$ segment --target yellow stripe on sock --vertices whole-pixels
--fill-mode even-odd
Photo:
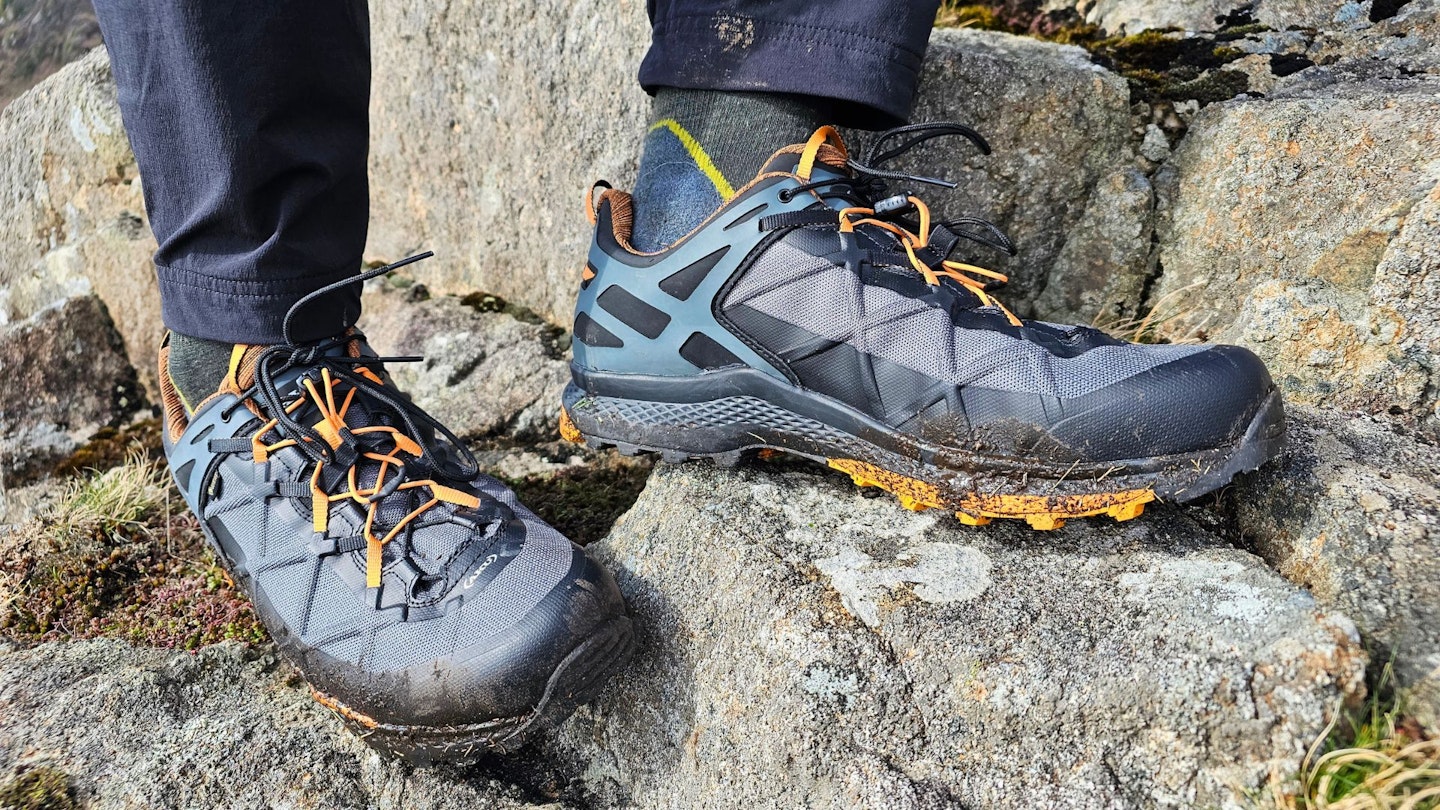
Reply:
[[[700,170],[712,183],[724,202],[734,197],[734,189],[715,165],[695,138],[676,120],[668,118],[655,122],[648,131],[652,132],[663,127],[669,130],[676,137]]]
[[[193,415],[194,411],[194,407],[185,396],[178,386],[174,385],[173,379],[171,383],[172,388],[180,400],[181,403],[187,417]],[[166,373],[168,374],[168,369]]]

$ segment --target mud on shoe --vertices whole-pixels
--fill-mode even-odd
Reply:
[[[223,387],[188,413],[167,373],[167,348],[161,349],[160,374],[166,412],[165,449],[175,480],[218,557],[248,593],[278,647],[307,677],[317,698],[371,744],[420,764],[514,750],[591,698],[630,655],[633,634],[619,590],[609,572],[518,502],[511,491],[478,471],[475,459],[456,437],[396,389],[361,334],[354,332],[304,346],[236,347]]]
[[[936,221],[922,200],[903,188],[944,181],[890,171],[884,164],[929,138],[959,134],[989,153],[983,137],[959,124],[920,124],[881,134],[862,161],[852,159],[834,129],[822,128],[806,143],[777,151],[759,175],[688,235],[656,254],[630,248],[631,199],[610,187],[586,200],[596,232],[583,274],[574,323],[573,381],[564,394],[562,430],[570,440],[619,447],[622,452],[657,451],[667,460],[707,457],[731,465],[752,449],[780,450],[821,461],[850,475],[856,483],[890,489],[908,509],[949,509],[968,525],[1016,517],[1039,529],[1056,528],[1069,518],[1102,514],[1129,520],[1156,498],[1188,501],[1218,489],[1239,472],[1255,469],[1279,451],[1285,434],[1281,397],[1260,360],[1243,348],[1219,345],[1145,345],[1126,343],[1094,329],[1019,319],[994,297],[1004,275],[950,258],[963,242],[1014,253],[1006,235],[978,218]]]

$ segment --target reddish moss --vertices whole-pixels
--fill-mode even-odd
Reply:
[[[267,637],[246,599],[217,567],[192,515],[176,516],[150,515],[145,525],[122,527],[104,536],[47,538],[44,523],[36,524],[30,542],[0,560],[0,573],[16,584],[16,598],[0,610],[0,635],[20,643],[111,637],[125,638],[139,644],[189,649],[226,640],[261,642]]]

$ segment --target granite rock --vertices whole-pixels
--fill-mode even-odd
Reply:
[[[20,322],[0,327],[0,369],[4,370],[5,384],[0,389],[0,477],[23,480],[45,473],[50,466],[66,458],[101,428],[118,425],[147,404],[105,307],[93,294],[67,299]]]
[[[277,661],[273,652],[230,643],[204,648],[197,654],[133,647],[121,641],[97,640],[17,648],[0,641],[0,783],[10,774],[43,765],[67,774],[81,806],[98,810],[117,808],[327,808],[363,810],[434,810],[457,807],[497,810],[562,809],[556,802],[532,802],[518,789],[480,774],[449,769],[416,770],[378,754],[343,728],[339,720],[312,700],[295,670]]]
[[[410,393],[421,407],[464,439],[504,432],[513,438],[528,439],[552,437],[557,433],[560,395],[569,379],[568,342],[558,330],[532,315],[523,320],[506,311],[494,311],[494,296],[442,297],[410,302],[402,291],[387,291],[366,295],[367,316],[362,325],[373,347],[384,355],[422,355],[421,362],[392,364],[387,368],[401,389]]]
[[[1440,447],[1399,430],[1388,420],[1292,406],[1289,451],[1280,463],[1265,468],[1226,495],[1241,537],[1283,575],[1308,589],[1322,605],[1353,618],[1377,661],[1393,663],[1397,681],[1410,691],[1409,709],[1425,727],[1440,728],[1440,552]]]
[[[1256,350],[1293,401],[1403,416],[1423,424],[1435,424],[1435,357],[1440,348],[1440,253],[1440,78],[1373,78],[1327,83],[1312,81],[1266,99],[1239,100],[1208,106],[1197,114],[1174,156],[1157,175],[1160,216],[1156,225],[1160,276],[1154,294],[1165,303],[1164,319],[1172,333],[1201,335],[1222,342],[1237,342]]]
[[[151,398],[156,396],[155,362],[162,331],[157,285],[151,257],[156,245],[150,232],[134,158],[125,135],[106,53],[99,47],[22,95],[0,111],[0,205],[6,213],[0,220],[0,323],[20,321],[71,297],[93,293],[103,300]]]
[[[1259,558],[1231,548],[1177,510],[1162,508],[1130,524],[1078,520],[1053,535],[997,523],[976,531],[936,513],[908,514],[888,497],[868,498],[842,477],[810,471],[727,471],[697,464],[659,467],[635,506],[594,550],[615,569],[639,624],[642,651],[628,673],[566,727],[555,747],[600,805],[649,807],[811,806],[924,807],[1239,807],[1239,790],[1295,767],[1337,703],[1359,698],[1366,659],[1351,623],[1268,569]]]

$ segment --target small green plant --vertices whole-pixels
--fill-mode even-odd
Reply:
[[[129,532],[148,532],[145,518],[161,510],[165,505],[169,486],[166,474],[161,464],[135,450],[124,464],[102,472],[79,478],[71,482],[46,523],[46,533],[51,541],[60,543],[78,538],[113,539]]]
[[[1394,687],[1392,667],[1387,663],[1362,712],[1343,719],[1339,711],[1308,752],[1297,777],[1273,781],[1263,796],[1251,796],[1254,805],[1282,810],[1440,810],[1440,739],[1432,739],[1405,713],[1403,693]]]
[[[101,637],[124,638],[138,644],[190,649],[227,640],[261,644],[268,638],[248,602],[215,562],[205,545],[197,520],[184,509],[160,462],[137,449],[122,466],[78,475],[48,512],[7,537],[0,537],[0,594],[0,636],[22,644]]]

